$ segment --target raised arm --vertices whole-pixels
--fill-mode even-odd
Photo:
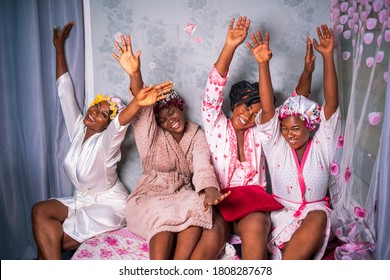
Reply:
[[[247,35],[250,24],[250,20],[245,17],[239,17],[235,27],[234,28],[234,24],[235,18],[231,19],[229,26],[229,29],[227,34],[225,43],[221,52],[215,64],[216,69],[222,77],[226,77],[228,73],[230,64],[232,60],[234,53],[236,49],[245,39]]]
[[[140,60],[141,50],[137,51],[135,55],[133,54],[130,36],[129,35],[125,36],[121,35],[120,40],[121,38],[122,48],[119,43],[115,41],[114,43],[119,53],[119,57],[115,52],[112,52],[112,56],[116,59],[129,76],[130,78],[130,88],[133,94],[134,95],[138,93],[144,86],[143,82],[142,77],[140,66],[141,65]]]
[[[156,86],[151,86],[144,88],[140,68],[140,56],[141,52],[139,50],[134,56],[133,54],[129,34],[125,38],[122,34],[121,39],[122,46],[117,42],[114,43],[119,53],[119,55],[112,51],[112,56],[116,59],[122,68],[129,74],[132,92],[134,97],[126,107],[119,115],[119,121],[121,125],[125,125],[131,122],[136,115],[140,107],[152,105],[156,102],[166,98],[167,94],[173,87],[172,82],[168,81],[162,83]]]
[[[299,95],[303,95],[308,98],[309,98],[311,92],[312,74],[315,68],[315,58],[316,58],[313,52],[313,46],[309,37],[306,37],[306,50],[304,68],[299,80],[298,84],[296,88],[296,93]]]
[[[55,47],[56,51],[56,79],[57,79],[62,75],[67,72],[68,72],[68,69],[65,54],[65,40],[68,38],[72,28],[75,24],[74,22],[69,22],[60,30],[62,31],[58,31],[58,27],[54,25],[53,34],[53,43]]]
[[[246,43],[248,47],[251,51],[257,61],[259,65],[259,91],[262,108],[261,119],[262,124],[267,122],[272,119],[275,113],[274,100],[272,83],[271,79],[269,66],[269,62],[272,57],[272,52],[269,48],[269,34],[265,32],[265,39],[264,43],[260,32],[257,30],[256,35],[252,34],[251,35],[253,46],[248,42]]]
[[[323,58],[323,68],[324,74],[323,78],[324,88],[324,94],[325,104],[324,108],[325,118],[329,119],[338,108],[338,84],[336,72],[333,58],[334,42],[334,34],[332,28],[329,29],[327,25],[321,25],[321,27],[317,27],[317,33],[320,41],[319,45],[314,37],[313,44],[315,49],[320,52]]]

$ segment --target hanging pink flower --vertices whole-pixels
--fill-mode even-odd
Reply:
[[[196,42],[194,43],[201,44],[202,42],[202,38],[200,36],[196,36],[194,40]]]
[[[337,142],[338,148],[342,148],[344,144],[344,136],[342,135],[340,135],[338,139],[338,144]]]
[[[348,2],[344,2],[340,4],[340,9],[343,13],[344,12],[347,10],[348,6]]]
[[[185,29],[184,29],[189,36],[192,36],[194,32],[195,32],[197,27],[196,25],[192,23],[188,23]]]
[[[348,51],[344,51],[342,54],[342,59],[344,60],[348,60],[350,57],[350,52]]]
[[[380,23],[383,24],[386,19],[387,13],[387,11],[385,10],[381,10],[383,11],[379,12],[378,17]]]
[[[330,167],[330,171],[331,175],[336,176],[340,175],[339,174],[339,166],[337,162],[335,161],[333,161]]]
[[[371,44],[374,38],[374,34],[370,32],[370,33],[363,34],[365,35],[363,37],[365,44]]]
[[[383,113],[379,112],[371,112],[368,116],[369,123],[372,125],[378,125],[380,122],[383,116]]]
[[[373,3],[373,10],[376,12],[380,11],[382,9],[383,5],[383,0],[375,0]]]
[[[366,63],[367,67],[371,68],[372,67],[374,62],[374,58],[373,57],[369,57],[366,59]]]
[[[385,30],[385,40],[386,42],[390,42],[390,30]],[[390,23],[390,20],[389,21]]]
[[[379,51],[377,54],[376,59],[377,63],[381,63],[383,61],[384,57],[384,53],[383,51]]]
[[[377,19],[375,18],[369,18],[366,23],[367,29],[369,30],[373,30],[375,27],[377,23]]]
[[[346,23],[348,19],[348,15],[344,15],[340,17],[340,22],[341,24],[345,24]]]
[[[354,209],[354,213],[356,217],[364,218],[365,216],[365,209],[364,209],[360,207],[355,207]]]
[[[347,30],[343,32],[343,34],[344,38],[348,40],[349,38],[350,40],[351,34],[351,30]]]
[[[346,183],[347,182],[348,182],[350,178],[351,174],[351,171],[349,167],[347,167],[345,171],[344,178]]]

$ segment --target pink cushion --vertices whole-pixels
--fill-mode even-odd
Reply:
[[[217,208],[225,220],[231,222],[242,218],[253,212],[269,212],[282,209],[284,206],[274,199],[274,197],[266,192],[262,187],[258,186],[238,186],[236,187],[221,189],[221,193],[226,193],[231,190],[231,194],[220,203],[217,206]]]

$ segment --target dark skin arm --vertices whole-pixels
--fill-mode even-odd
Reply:
[[[272,57],[272,52],[269,48],[269,34],[265,32],[265,39],[264,43],[260,32],[258,31],[256,35],[252,34],[251,35],[253,46],[248,42],[246,43],[248,48],[249,48],[257,61],[259,65],[259,89],[260,99],[262,103],[261,124],[265,123],[272,119],[275,113],[274,101],[273,90],[270,72],[269,66],[269,62]]]
[[[313,44],[315,49],[320,52],[323,58],[323,71],[324,76],[323,80],[324,84],[324,95],[325,103],[324,110],[325,118],[328,120],[333,114],[337,109],[339,104],[338,99],[338,84],[336,72],[333,58],[334,42],[334,35],[333,30],[326,25],[321,25],[321,27],[317,27],[317,32],[320,43],[317,43],[316,39],[313,39]]]
[[[133,95],[137,94],[143,87],[144,85],[141,72],[140,65],[141,65],[140,60],[141,51],[137,51],[135,55],[133,54],[130,36],[128,34],[126,37],[122,35],[121,37],[122,48],[116,40],[114,43],[120,55],[119,56],[112,52],[113,57],[118,60],[119,63],[129,76],[130,78],[130,87]]]
[[[57,26],[54,27],[53,34],[53,43],[55,47],[56,51],[56,79],[57,79],[62,75],[69,71],[68,70],[67,64],[65,56],[65,40],[68,38],[72,28],[75,24],[74,22],[68,22],[59,32]]]
[[[228,73],[230,64],[234,55],[236,49],[245,39],[247,35],[250,24],[250,20],[245,17],[240,17],[237,21],[235,28],[234,25],[234,19],[230,20],[229,29],[227,34],[225,43],[221,52],[215,64],[215,66],[218,72],[222,77],[226,77],[227,73]]]
[[[315,66],[315,59],[316,57],[313,52],[313,46],[309,37],[306,37],[306,51],[305,58],[304,69],[300,77],[298,84],[296,88],[296,93],[299,95],[303,95],[308,98],[311,92],[312,74],[314,72]]]

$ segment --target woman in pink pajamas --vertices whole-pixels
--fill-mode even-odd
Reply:
[[[271,212],[272,229],[268,247],[273,259],[321,259],[323,255],[330,236],[330,216],[331,210],[327,201],[326,193],[328,188],[329,172],[336,148],[336,142],[339,134],[340,124],[340,114],[338,104],[338,95],[337,78],[333,60],[334,37],[332,29],[328,29],[327,25],[323,25],[317,29],[320,44],[314,38],[313,43],[316,50],[322,55],[324,68],[324,103],[322,107],[315,102],[301,96],[293,96],[287,99],[281,107],[275,109],[272,85],[269,68],[269,61],[273,55],[269,47],[269,36],[266,32],[264,43],[260,33],[252,36],[253,45],[247,43],[259,65],[260,96],[262,101],[262,111],[258,119],[261,136],[261,143],[268,163],[274,197],[285,206],[282,210]],[[310,135],[317,129],[314,136]]]

